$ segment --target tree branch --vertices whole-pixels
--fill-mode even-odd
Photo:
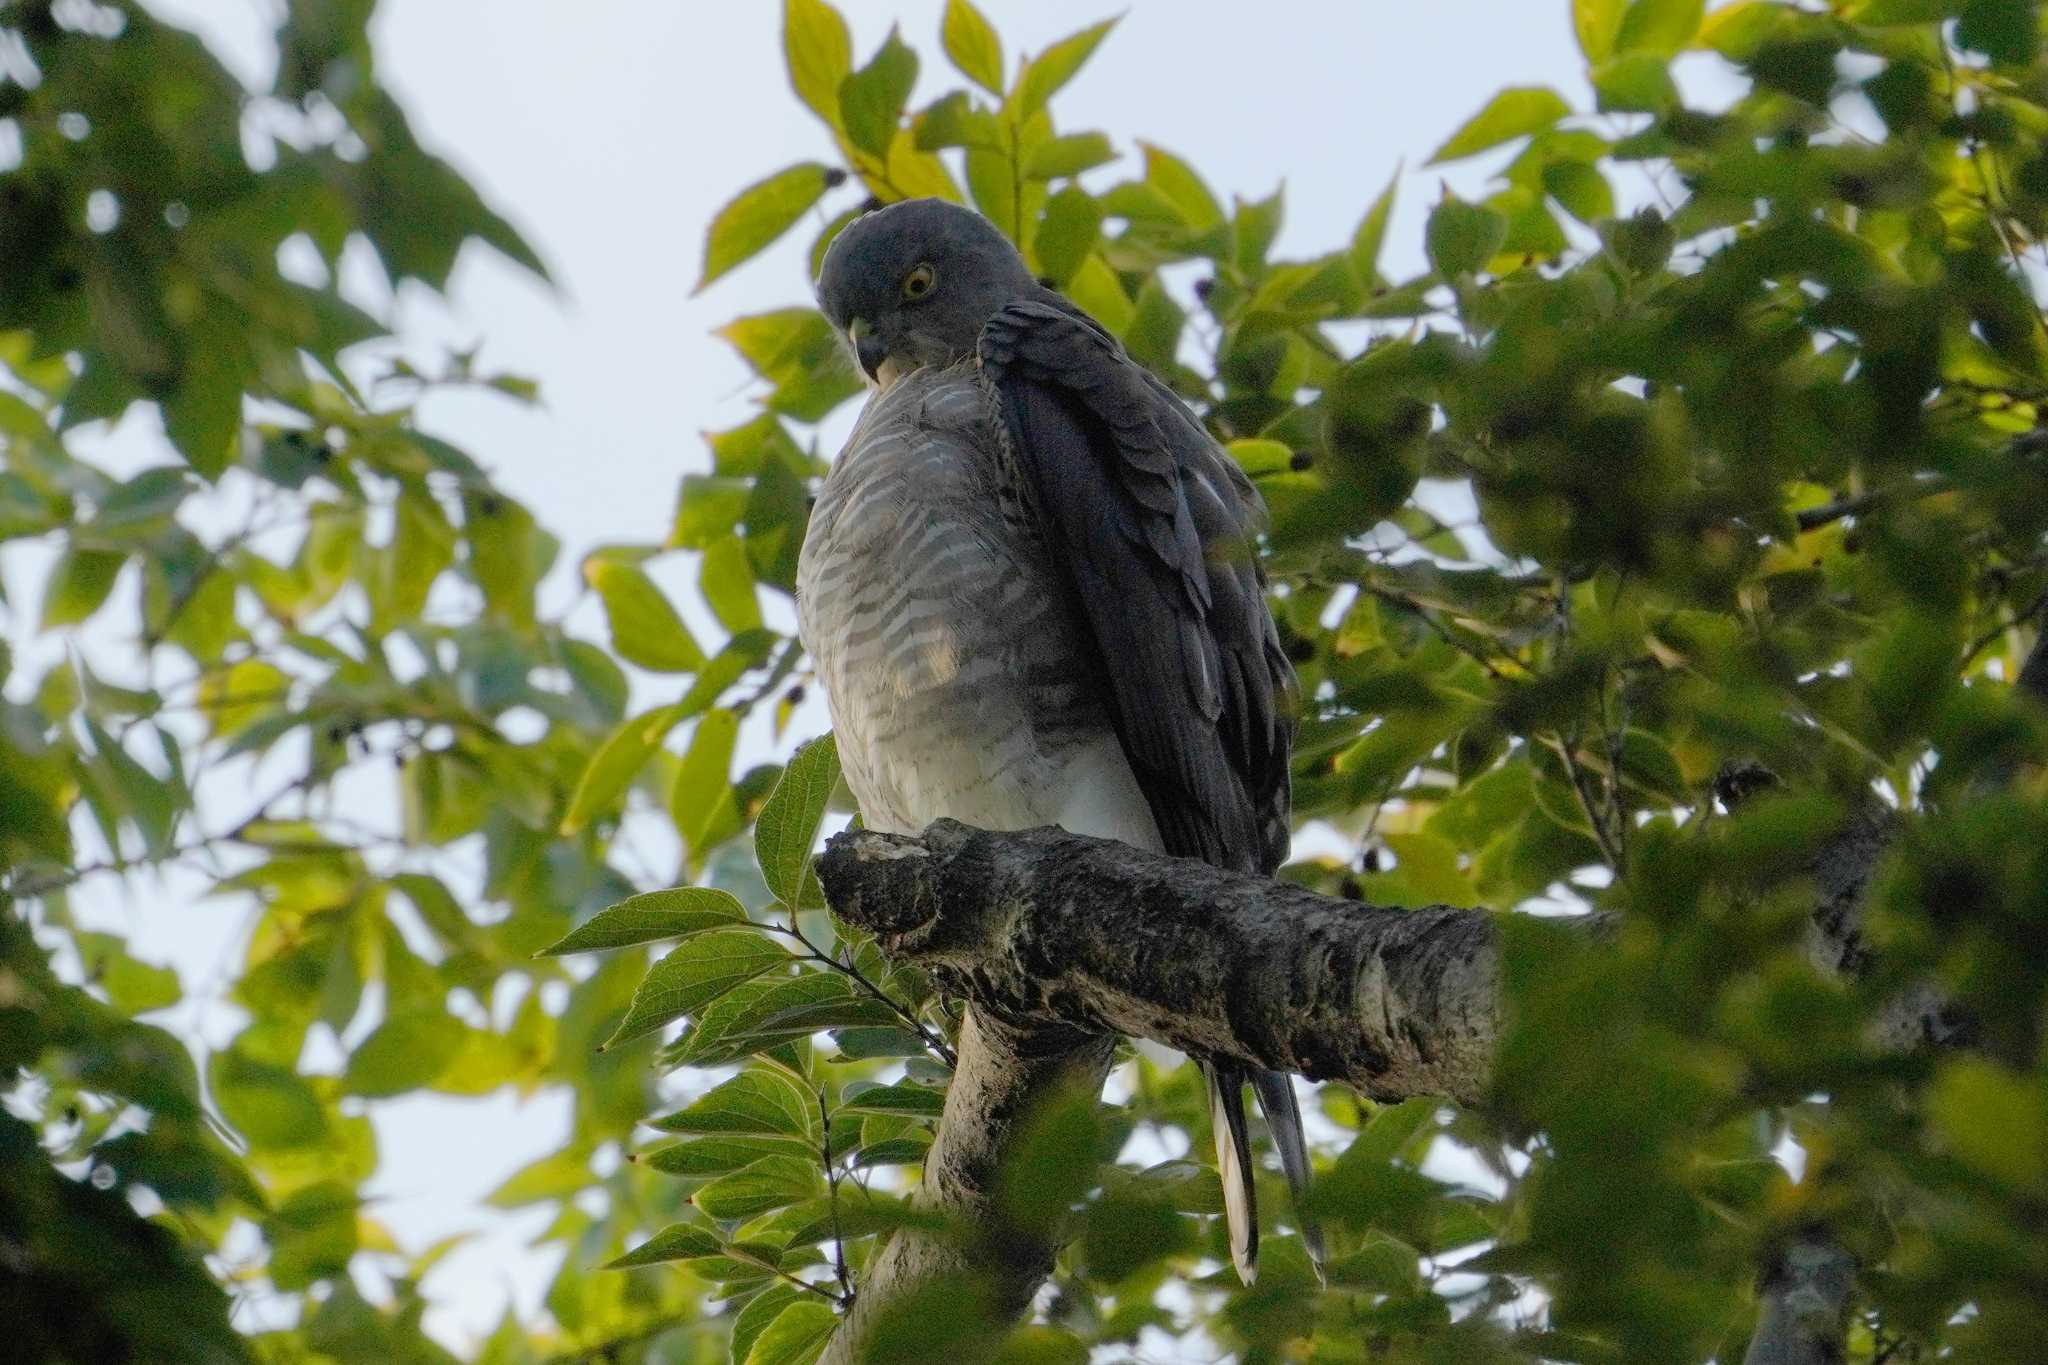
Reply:
[[[1498,1031],[1498,963],[1492,912],[1449,909],[1390,909],[1326,897],[1292,885],[1049,828],[999,835],[942,820],[918,837],[863,831],[835,837],[817,868],[834,911],[848,923],[875,933],[884,953],[938,972],[952,991],[1017,1029],[1060,1027],[1149,1038],[1191,1054],[1349,1083],[1373,1098],[1394,1100],[1427,1093],[1474,1103],[1485,1087]]]

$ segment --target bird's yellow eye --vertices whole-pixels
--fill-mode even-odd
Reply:
[[[936,285],[936,272],[930,264],[920,264],[907,274],[902,285],[903,295],[908,299],[919,299],[929,294]]]

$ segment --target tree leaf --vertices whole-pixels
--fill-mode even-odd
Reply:
[[[894,1085],[867,1088],[844,1096],[838,1108],[840,1112],[935,1118],[943,1112],[945,1093],[926,1086],[903,1083]]]
[[[1445,198],[1432,212],[1426,229],[1426,244],[1431,263],[1443,279],[1450,280],[1480,272],[1499,250],[1507,235],[1508,222],[1501,214],[1489,208],[1454,198]]]
[[[1572,19],[1578,44],[1589,65],[1602,63],[1613,54],[1617,37],[1628,0],[1572,0]]]
[[[595,817],[611,809],[655,750],[660,747],[670,730],[684,717],[682,705],[658,708],[621,723],[595,752],[579,778],[559,827],[564,836],[574,835],[586,827]]]
[[[604,910],[536,955],[553,956],[614,949],[657,940],[687,937],[716,928],[746,922],[747,915],[741,903],[727,892],[705,887],[677,887],[637,895]]]
[[[706,1214],[721,1220],[749,1219],[800,1203],[820,1193],[823,1185],[818,1159],[779,1155],[766,1157],[739,1170],[714,1179],[696,1191],[691,1201]]]
[[[585,560],[584,578],[598,591],[604,606],[614,649],[629,662],[659,673],[690,673],[703,666],[705,655],[673,607],[641,567],[610,556],[597,555]]]
[[[1487,105],[1440,146],[1426,164],[1434,165],[1470,156],[1523,136],[1549,129],[1572,112],[1564,99],[1549,87],[1515,87],[1500,91]]]
[[[1108,137],[1101,132],[1084,132],[1057,136],[1040,143],[1031,150],[1025,168],[1025,173],[1033,179],[1047,180],[1078,175],[1082,172],[1116,159],[1117,154]]]
[[[1385,283],[1378,264],[1391,214],[1395,204],[1400,172],[1398,167],[1385,187],[1372,203],[1354,233],[1348,254],[1361,286],[1369,291]]]
[[[948,58],[966,76],[994,95],[1001,96],[1004,90],[1003,75],[1004,64],[1000,37],[970,0],[947,0],[941,24],[941,42]]]
[[[1058,285],[1063,285],[1077,272],[1097,244],[1103,211],[1094,197],[1078,187],[1069,187],[1052,196],[1048,201],[1033,244],[1038,272]]]
[[[817,1117],[814,1099],[790,1080],[777,1073],[756,1068],[744,1072],[712,1089],[684,1109],[648,1122],[654,1127],[675,1133],[796,1139],[810,1144],[817,1137]]]
[[[86,549],[68,546],[50,571],[46,581],[38,628],[44,630],[83,623],[105,603],[127,558],[124,553]]]
[[[1057,41],[1024,64],[1008,103],[1015,119],[1020,123],[1042,110],[1056,92],[1073,78],[1118,21],[1110,18]]]
[[[705,548],[699,568],[699,586],[707,604],[724,627],[735,634],[759,628],[763,622],[756,591],[754,573],[744,545],[738,536],[729,534],[715,540]]]
[[[410,1009],[391,1015],[357,1046],[349,1058],[342,1081],[346,1092],[369,1097],[388,1097],[427,1086],[437,1079],[462,1049],[466,1028],[438,1006]]]
[[[761,931],[750,929],[708,931],[687,941],[655,963],[635,993],[626,1016],[601,1048],[606,1050],[660,1028],[711,1003],[744,982],[789,962],[789,954]]]
[[[852,73],[839,87],[839,101],[842,124],[849,143],[885,163],[900,126],[903,110],[916,80],[919,64],[916,53],[902,43],[895,27],[867,65]]]
[[[824,0],[785,0],[783,38],[785,57],[792,86],[801,101],[834,130],[841,129],[840,88],[851,69],[851,39],[847,24],[837,10]]]
[[[1614,53],[1647,52],[1668,58],[1684,50],[1698,33],[1705,11],[1705,0],[1632,0],[1614,40]]]
[[[744,189],[714,216],[707,233],[702,272],[695,288],[697,292],[768,246],[802,218],[832,184],[831,170],[819,162],[801,162]]]
[[[745,1365],[811,1365],[822,1353],[838,1322],[837,1316],[829,1305],[808,1298],[788,1305],[759,1335],[745,1359]]]
[[[611,1270],[625,1269],[673,1261],[698,1259],[725,1254],[725,1246],[721,1238],[711,1229],[689,1224],[674,1224],[660,1231],[639,1246],[605,1264],[603,1268]]]
[[[1144,183],[1158,193],[1164,201],[1171,205],[1185,225],[1196,231],[1204,231],[1222,223],[1224,218],[1220,204],[1190,165],[1172,153],[1154,144],[1140,142],[1145,164]]]
[[[839,779],[840,770],[834,737],[829,733],[805,744],[791,759],[756,821],[755,849],[762,875],[771,892],[787,907],[800,905],[818,832],[830,796]]]

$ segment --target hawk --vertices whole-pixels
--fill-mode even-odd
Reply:
[[[915,834],[942,816],[993,831],[1049,825],[1247,872],[1269,873],[1286,858],[1296,683],[1268,608],[1251,542],[1264,517],[1256,489],[1186,407],[1087,313],[1034,279],[1014,246],[987,220],[961,206],[925,198],[883,207],[852,222],[827,250],[816,287],[821,311],[846,338],[873,392],[817,497],[797,571],[800,630],[827,695],[845,775],[869,828]],[[1249,1080],[1267,1117],[1298,1207],[1310,1173],[1295,1094],[1288,1076],[1204,1060],[1234,1263],[1247,1284],[1256,1272],[1258,1225],[1243,1089]],[[1318,1265],[1321,1238],[1304,1212],[1300,1227]]]

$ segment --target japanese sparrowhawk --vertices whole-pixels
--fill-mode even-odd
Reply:
[[[995,831],[1049,825],[1248,872],[1271,872],[1287,855],[1295,679],[1268,610],[1253,544],[1264,511],[1252,485],[1191,412],[1099,323],[1032,277],[1017,249],[985,218],[948,202],[915,199],[870,212],[845,228],[826,253],[817,286],[821,310],[849,342],[874,391],[816,500],[798,572],[800,628],[828,697],[845,775],[870,828],[915,834],[941,816]],[[1253,1084],[1298,1200],[1309,1175],[1299,1112],[1288,1077],[1205,1060],[1234,1261],[1248,1282],[1256,1269],[1258,1224],[1242,1088]],[[1303,1234],[1320,1262],[1314,1222],[1302,1216]]]

